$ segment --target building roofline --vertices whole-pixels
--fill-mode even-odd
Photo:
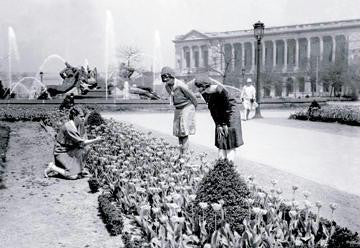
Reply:
[[[277,26],[265,27],[265,29],[268,34],[272,34],[292,32],[296,33],[299,32],[318,30],[319,28],[324,29],[332,29],[342,27],[347,27],[360,26],[360,19],[349,19],[345,20],[322,22],[301,24],[282,26]],[[195,31],[209,38],[199,38],[195,40],[217,39],[239,37],[244,37],[248,36],[253,35],[253,29],[244,29],[242,30],[237,30],[221,32],[204,32],[202,33],[196,30],[192,30],[184,35],[180,35],[176,36],[173,42],[178,43],[182,42],[185,37],[193,31]]]

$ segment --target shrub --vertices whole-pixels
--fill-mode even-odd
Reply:
[[[115,204],[116,203],[112,201],[112,198],[110,194],[101,194],[98,199],[99,205],[99,209],[105,223],[106,223],[106,227],[110,233],[110,234],[115,236],[121,234],[123,227],[123,222],[121,214],[121,211],[116,208]]]
[[[88,181],[90,190],[92,193],[96,193],[98,190],[100,186],[98,181],[97,178],[93,177],[90,177]]]
[[[360,243],[359,238],[357,233],[352,233],[349,229],[336,226],[335,232],[334,233],[331,237],[328,244],[328,248],[358,248],[360,247]]]
[[[204,218],[207,224],[206,227],[211,233],[214,231],[215,223],[215,212],[210,206],[204,211],[200,208],[199,203],[204,202],[210,204],[219,202],[219,200],[224,200],[223,207],[225,215],[225,221],[230,224],[231,228],[242,234],[243,228],[242,221],[249,216],[249,206],[246,200],[250,193],[245,181],[243,180],[235,169],[233,163],[226,160],[217,160],[213,169],[208,172],[203,178],[199,185],[194,203],[195,218]],[[219,223],[221,218],[219,213],[217,213],[217,224]]]
[[[105,122],[101,115],[96,111],[92,111],[88,116],[86,122],[87,125],[94,126],[99,126],[104,123],[105,123]]]
[[[310,114],[307,109],[305,109],[290,115],[288,119],[308,120],[312,121],[333,122],[338,122],[344,124],[351,125],[360,126],[360,112],[357,106],[338,106],[330,105],[328,106],[323,106],[321,109],[317,110]]]

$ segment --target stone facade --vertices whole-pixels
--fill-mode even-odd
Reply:
[[[322,86],[318,75],[320,66],[337,62],[348,63],[359,58],[360,44],[360,19],[288,26],[266,28],[260,49],[260,62],[262,73],[262,79],[276,75],[280,83],[263,88],[263,96],[268,97],[294,97],[310,95],[324,95],[328,94],[329,89]],[[232,73],[237,78],[239,89],[245,77],[255,77],[256,67],[256,43],[252,29],[226,32],[211,32],[203,33],[193,30],[184,35],[175,36],[175,68],[179,77],[186,78],[191,78],[199,74],[206,73],[213,77],[220,78],[220,73]]]

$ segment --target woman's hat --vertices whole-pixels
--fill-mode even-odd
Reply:
[[[167,74],[174,78],[175,78],[175,71],[171,68],[167,66],[166,66],[162,68],[161,71],[161,75],[165,75]]]
[[[195,79],[195,86],[199,88],[200,87],[206,87],[204,88],[211,86],[209,85],[213,84],[212,80],[207,76],[197,76]]]

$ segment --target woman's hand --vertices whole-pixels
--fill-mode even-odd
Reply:
[[[228,126],[227,125],[223,125],[222,129],[223,128],[224,137],[227,137],[229,133],[228,128]]]
[[[217,129],[217,139],[220,140],[224,137],[224,131],[222,126],[218,126]]]

